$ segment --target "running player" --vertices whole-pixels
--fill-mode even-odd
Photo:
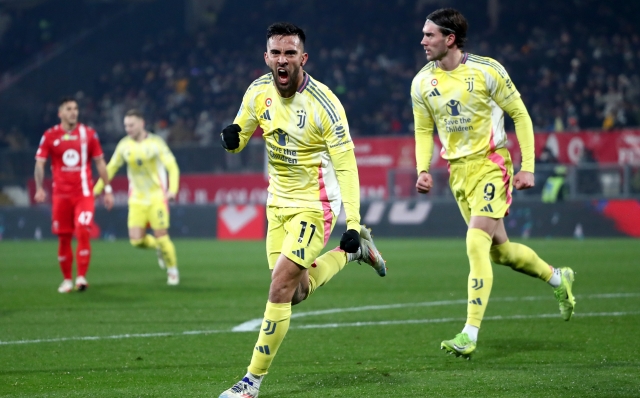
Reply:
[[[144,116],[140,111],[134,109],[127,112],[124,121],[126,136],[120,140],[107,166],[108,175],[111,179],[126,162],[130,189],[129,195],[128,231],[131,244],[135,247],[157,250],[160,268],[166,268],[168,285],[179,285],[179,277],[175,247],[168,234],[169,222],[169,213],[168,202],[175,199],[179,186],[179,168],[172,153],[162,138],[145,130]],[[98,180],[94,188],[94,194],[99,195],[103,188],[102,180]],[[153,235],[145,233],[148,225],[154,231]],[[169,183],[167,186],[167,171],[169,176]]]
[[[434,183],[429,171],[433,145],[434,122],[443,146],[440,155],[450,163],[450,185],[463,217],[468,225],[466,241],[469,262],[467,322],[462,331],[452,339],[443,341],[440,347],[453,354],[469,357],[475,349],[480,325],[489,300],[493,279],[491,260],[549,283],[553,287],[563,318],[568,321],[573,314],[575,302],[572,292],[574,273],[570,268],[552,268],[527,246],[509,241],[503,219],[508,213],[512,198],[512,184],[518,189],[528,189],[534,186],[534,137],[531,119],[519,94],[504,68],[496,60],[467,53],[462,50],[466,40],[467,20],[456,10],[448,8],[435,11],[429,15],[423,28],[422,44],[429,62],[414,78],[411,91],[415,124],[416,156],[418,177],[416,185],[418,193],[428,193]],[[521,170],[514,176],[510,155],[505,146],[507,139],[503,125],[504,111],[514,120],[518,140],[523,157]]]
[[[360,225],[359,205],[359,183],[355,154],[344,109],[336,96],[324,85],[302,70],[309,57],[304,51],[305,34],[299,27],[286,23],[275,23],[267,29],[267,48],[264,59],[271,72],[254,81],[247,90],[234,124],[225,128],[221,135],[223,148],[235,153],[243,149],[258,125],[262,128],[268,155],[269,182],[267,208],[268,228],[266,244],[269,267],[272,271],[272,280],[262,326],[246,376],[219,397],[257,398],[261,382],[288,330],[291,314],[291,306],[300,302],[326,283],[350,261],[363,261],[372,266],[381,277],[386,275],[385,263],[375,246],[368,229]],[[347,230],[342,236],[339,247],[319,256],[327,242],[343,202],[346,214]]]
[[[52,232],[59,237],[58,259],[64,279],[57,290],[61,293],[67,293],[72,291],[74,287],[72,276],[73,255],[71,241],[74,233],[77,240],[76,256],[77,272],[75,287],[78,291],[84,291],[89,286],[86,278],[91,256],[90,231],[94,214],[94,198],[91,192],[92,181],[91,158],[95,162],[99,175],[109,184],[102,150],[96,132],[91,128],[78,122],[79,111],[77,102],[72,98],[64,96],[59,103],[58,113],[61,123],[48,129],[43,136],[37,151],[34,175],[36,187],[34,200],[38,203],[43,203],[47,197],[43,187],[44,169],[47,160],[50,156],[53,179],[52,206]],[[111,188],[108,184],[104,200],[105,207],[110,210],[113,205],[113,197]]]

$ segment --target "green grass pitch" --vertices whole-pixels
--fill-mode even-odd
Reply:
[[[388,262],[389,274],[383,279],[367,266],[352,263],[305,302],[295,307],[291,328],[261,388],[260,398],[294,397],[640,397],[640,241],[628,239],[612,240],[530,240],[526,242],[553,265],[572,266],[577,273],[574,291],[577,297],[576,316],[569,322],[562,321],[550,286],[500,266],[494,266],[494,286],[475,357],[470,361],[447,355],[438,348],[441,340],[453,337],[464,326],[467,268],[464,240],[382,239],[375,241]],[[245,373],[258,332],[232,332],[235,327],[263,315],[269,282],[263,242],[224,242],[209,240],[176,240],[182,285],[169,288],[164,273],[157,267],[155,252],[133,249],[126,241],[94,241],[93,260],[88,276],[90,287],[85,293],[58,294],[56,290],[61,279],[56,260],[57,242],[0,242],[0,396],[21,397],[216,397]]]

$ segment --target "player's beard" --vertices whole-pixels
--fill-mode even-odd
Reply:
[[[298,78],[302,69],[301,67],[295,68],[289,73],[288,80],[286,84],[281,84],[278,77],[277,67],[274,69],[272,69],[272,73],[276,87],[283,98],[287,98],[293,96],[297,90],[297,86]]]

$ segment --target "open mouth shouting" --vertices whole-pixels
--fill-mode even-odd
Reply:
[[[284,68],[280,67],[278,68],[277,69],[277,79],[278,83],[282,86],[286,86],[289,84],[290,78],[289,72]]]

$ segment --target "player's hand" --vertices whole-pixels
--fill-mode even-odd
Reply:
[[[530,172],[526,171],[520,171],[514,176],[514,180],[513,185],[518,190],[528,189],[534,187],[535,183],[534,174]]]
[[[46,193],[44,189],[37,189],[35,194],[34,199],[36,203],[42,203],[45,201],[46,197]]]
[[[176,197],[176,194],[172,192],[168,192],[166,198],[167,196],[167,200],[171,202],[175,201]]]
[[[416,185],[417,192],[423,194],[424,194],[428,193],[433,186],[433,180],[431,174],[430,174],[426,172],[421,172],[418,177]]]
[[[103,201],[105,208],[110,211],[113,208],[114,204],[114,197],[113,193],[105,193]]]
[[[356,230],[350,229],[344,232],[340,240],[340,249],[348,253],[356,253],[360,247],[360,235]]]
[[[241,127],[237,124],[233,124],[224,128],[221,134],[221,141],[222,147],[228,150],[234,150],[238,148],[240,144],[240,139],[239,134],[241,131]]]

